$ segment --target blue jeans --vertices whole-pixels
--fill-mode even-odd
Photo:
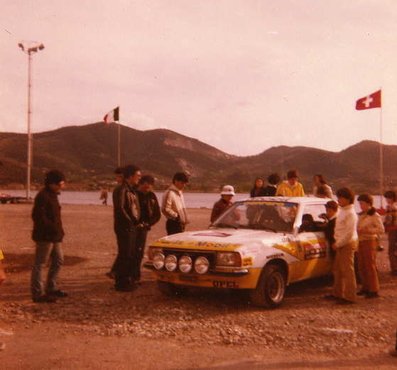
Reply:
[[[57,290],[56,286],[56,282],[59,271],[64,261],[63,252],[61,247],[61,243],[43,242],[37,242],[36,247],[35,259],[31,277],[31,292],[34,299],[44,294],[44,288],[42,278],[42,270],[45,266],[50,257],[50,265],[48,273],[45,291],[46,293]]]

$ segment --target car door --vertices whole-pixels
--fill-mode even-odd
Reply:
[[[313,228],[310,227],[304,228],[303,227],[296,231],[296,244],[298,260],[293,268],[293,280],[297,281],[325,275],[330,273],[332,266],[332,262],[328,243],[325,238],[324,233],[319,227],[324,221],[320,216],[324,213],[325,209],[323,204],[310,204],[308,205],[303,205],[302,213],[300,211],[300,218],[313,219]],[[305,215],[310,215],[311,217]]]

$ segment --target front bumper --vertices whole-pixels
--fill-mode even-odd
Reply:
[[[175,284],[187,286],[215,288],[240,289],[255,289],[262,269],[250,268],[219,268],[215,271],[211,271],[202,275],[195,273],[183,273],[179,271],[171,272],[164,270],[156,270],[152,265],[151,261],[147,261],[144,265],[144,267],[153,271],[158,280]]]

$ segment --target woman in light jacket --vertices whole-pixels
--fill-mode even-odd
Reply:
[[[363,194],[358,197],[359,204],[362,211],[359,215],[357,229],[359,238],[358,259],[358,264],[359,274],[362,283],[362,287],[358,294],[366,297],[367,298],[374,298],[378,297],[379,283],[376,265],[376,254],[380,235],[384,233],[384,226],[380,215],[378,214],[373,206],[373,199],[371,195]]]

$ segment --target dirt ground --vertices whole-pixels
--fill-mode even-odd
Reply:
[[[243,292],[203,290],[193,290],[185,297],[165,297],[158,290],[150,271],[143,271],[143,284],[135,292],[123,293],[115,292],[110,279],[105,276],[115,257],[115,241],[112,225],[112,208],[104,206],[87,206],[65,205],[62,210],[66,235],[64,243],[65,263],[60,276],[60,286],[71,295],[53,304],[35,304],[30,300],[29,283],[34,247],[30,237],[32,225],[30,218],[31,204],[0,205],[0,243],[7,259],[8,279],[0,288],[0,364],[2,369],[298,369],[305,368],[328,369],[386,369],[397,368],[397,359],[390,356],[387,352],[394,347],[397,324],[397,279],[388,274],[387,250],[378,254],[378,264],[381,282],[381,297],[377,299],[360,299],[357,304],[349,307],[336,305],[321,298],[331,288],[326,280],[306,282],[290,286],[283,305],[279,309],[271,310],[252,307]],[[190,230],[208,227],[209,209],[190,210],[192,221]],[[164,219],[150,233],[149,242],[164,235]]]

